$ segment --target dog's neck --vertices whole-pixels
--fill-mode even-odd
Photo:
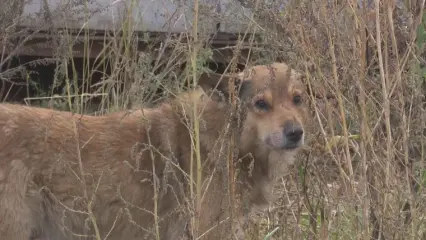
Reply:
[[[294,163],[297,151],[277,151],[267,148],[263,143],[259,142],[256,143],[250,142],[249,143],[242,141],[240,148],[240,155],[243,159],[241,162],[242,166],[248,173],[250,184],[252,189],[251,200],[256,205],[258,210],[263,210],[271,203],[276,200],[276,198],[273,193],[273,187],[280,179],[288,174],[290,168]],[[244,139],[250,138],[255,139],[260,139],[257,135],[256,129],[244,129],[241,138]]]

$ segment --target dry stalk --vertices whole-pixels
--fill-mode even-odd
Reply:
[[[152,146],[150,136],[149,129],[147,129],[147,137],[150,151],[150,155],[152,162],[152,168],[153,182],[153,186],[154,198],[153,196],[154,204],[153,214],[154,218],[154,223],[156,234],[156,240],[160,240],[159,222],[158,209],[158,190],[159,188],[158,177],[156,176],[155,159],[154,153],[151,146]]]
[[[412,218],[415,218],[414,212],[412,208],[413,204],[411,197],[412,195],[410,183],[410,167],[408,152],[408,133],[409,129],[407,125],[407,117],[404,109],[405,107],[404,91],[398,91],[398,98],[400,105],[402,109],[402,126],[401,126],[403,150],[404,154],[405,175],[408,186],[409,195],[408,199],[408,203],[410,207],[409,211],[410,211]],[[395,58],[395,62],[396,66],[395,65],[396,85],[400,88],[398,89],[403,89],[401,73],[402,73],[402,69],[401,69],[397,43],[394,27],[393,14],[393,10],[395,7],[394,2],[387,2],[387,10],[388,22],[390,30],[390,35],[392,44],[393,54]],[[414,224],[411,224],[411,232],[412,230],[411,236],[413,237],[415,236],[414,231]]]
[[[196,237],[198,236],[199,227],[199,223],[196,219],[200,217],[201,210],[202,184],[202,169],[200,147],[200,133],[199,135],[200,125],[198,113],[198,103],[194,101],[193,106],[193,141],[195,141],[195,145],[193,151],[195,151],[196,171],[196,184],[195,215],[192,219],[193,232],[193,236]],[[192,78],[193,88],[196,88],[197,84],[197,57],[199,44],[198,35],[199,0],[194,0],[194,13],[192,31],[192,39],[193,43],[191,52],[191,56]],[[191,153],[190,173],[191,179],[191,183],[193,180],[193,172],[194,160]],[[194,193],[192,187],[192,182],[191,185],[191,196],[192,198]]]
[[[343,97],[340,89],[339,78],[337,70],[337,61],[335,51],[335,46],[334,37],[329,29],[327,29],[327,34],[329,46],[329,53],[331,57],[332,63],[331,61],[333,78],[336,89],[337,100],[339,108],[339,113],[341,118],[342,124],[342,128],[344,136],[344,142],[346,162],[346,166],[350,172],[348,177],[350,181],[351,189],[351,194],[355,192],[354,185],[354,178],[350,152],[349,147],[349,137],[348,128],[346,120],[346,115],[344,107]]]
[[[367,158],[367,147],[368,145],[367,140],[369,135],[368,120],[366,109],[367,107],[365,101],[366,101],[365,90],[364,88],[365,84],[364,82],[366,78],[367,74],[367,58],[366,54],[368,41],[367,40],[367,35],[364,27],[360,27],[358,21],[356,12],[354,12],[355,27],[357,32],[356,39],[357,44],[356,45],[360,50],[359,54],[360,58],[360,76],[357,82],[359,90],[359,105],[361,113],[361,134],[360,149],[362,170],[363,186],[363,191],[362,193],[364,197],[362,201],[363,215],[363,223],[365,228],[362,232],[363,239],[369,239],[370,237],[369,217],[368,212],[370,208],[370,203],[368,195],[369,191],[367,172],[368,165]],[[365,20],[367,17],[367,12],[366,7],[364,7],[362,15]],[[351,5],[353,10],[357,3],[356,1],[352,1]],[[363,5],[366,6],[366,1],[364,0]]]
[[[95,232],[95,235],[97,240],[101,240],[101,238],[99,230],[97,223],[96,218],[93,212],[93,198],[89,200],[87,191],[87,187],[85,179],[85,174],[84,167],[82,162],[81,153],[80,143],[79,142],[80,140],[78,128],[78,123],[77,123],[75,118],[73,116],[73,127],[76,144],[77,149],[76,149],[79,166],[80,173],[81,177],[80,178],[83,185],[83,189],[84,197],[87,202],[87,207],[88,215],[89,217]]]
[[[386,163],[385,172],[384,187],[389,189],[389,183],[390,165],[393,161],[393,150],[392,148],[393,144],[391,132],[390,113],[390,102],[388,92],[388,84],[386,78],[386,73],[384,69],[384,60],[383,56],[381,32],[380,13],[380,0],[375,0],[375,6],[376,44],[379,63],[379,67],[382,87],[382,95],[384,114],[384,118],[385,122],[387,139],[386,140],[387,145],[386,150]],[[382,215],[380,219],[380,227],[379,232],[383,232],[383,216],[386,216],[389,195],[386,191],[384,194],[383,204]]]

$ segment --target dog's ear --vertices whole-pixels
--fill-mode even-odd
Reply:
[[[251,90],[251,81],[247,79],[242,79],[242,74],[229,74],[207,73],[203,73],[199,79],[198,85],[204,90],[207,94],[212,96],[212,99],[220,101],[223,100],[228,100],[231,92],[230,91],[233,82],[235,94],[236,92],[239,98],[243,99],[247,98],[250,94]]]

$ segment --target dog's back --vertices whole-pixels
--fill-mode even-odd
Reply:
[[[153,223],[154,196],[152,166],[156,168],[157,176],[161,178],[166,162],[154,151],[180,153],[177,144],[185,144],[186,136],[178,136],[176,131],[181,122],[168,104],[152,110],[136,111],[129,114],[124,112],[98,117],[73,115],[67,112],[61,112],[38,108],[7,104],[0,104],[0,214],[3,218],[0,222],[0,234],[3,239],[64,239],[61,228],[71,240],[79,236],[100,234],[103,239],[110,231],[110,239],[139,239],[146,234],[150,240],[154,231],[148,223]],[[160,216],[165,212],[172,210],[173,202],[170,191],[161,196],[166,204],[158,206]],[[174,156],[163,156],[179,165]],[[147,125],[152,131],[148,140]],[[149,150],[148,145],[156,146],[154,150]],[[98,229],[92,226],[95,221]]]

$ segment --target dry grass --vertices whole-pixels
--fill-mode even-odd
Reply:
[[[257,15],[248,20],[248,31],[257,33],[260,37],[250,38],[246,47],[241,40],[232,49],[234,54],[225,71],[235,71],[238,57],[243,49],[250,48],[246,65],[282,60],[308,75],[307,84],[314,90],[328,93],[328,98],[311,98],[312,115],[308,148],[300,157],[300,162],[286,179],[277,184],[276,193],[282,197],[265,216],[255,216],[250,232],[254,239],[426,239],[426,147],[426,96],[426,24],[425,1],[401,0],[396,8],[394,1],[374,1],[369,9],[360,9],[356,0],[338,1],[313,0],[289,1],[284,11],[277,2],[268,7],[263,1],[252,0],[247,3]],[[79,112],[107,112],[130,107],[149,106],[172,94],[193,86],[199,74],[204,71],[214,51],[210,47],[202,28],[194,24],[192,29],[176,38],[169,38],[160,46],[149,43],[144,52],[136,52],[137,42],[145,40],[136,34],[130,17],[112,33],[104,34],[104,48],[95,59],[89,57],[90,33],[84,26],[77,34],[85,42],[81,68],[76,66],[72,45],[77,44],[76,35],[65,29],[55,38],[53,59],[38,60],[14,67],[8,65],[36,32],[16,29],[19,19],[15,15],[19,1],[8,0],[0,15],[1,56],[0,60],[1,98],[7,100],[11,94],[10,86],[31,85],[34,93],[32,65],[55,64],[53,88],[34,94],[26,93],[26,101],[33,105],[36,98],[42,105]],[[195,212],[201,198],[200,186],[201,172],[190,173],[196,184],[190,189],[194,197],[190,201]],[[194,132],[194,152],[199,151],[197,136],[198,122],[193,122],[188,129]],[[210,17],[197,10],[193,22]],[[196,154],[192,164],[200,164],[199,154]],[[95,73],[101,75],[100,80],[92,79]],[[130,10],[134,1],[128,1]]]

